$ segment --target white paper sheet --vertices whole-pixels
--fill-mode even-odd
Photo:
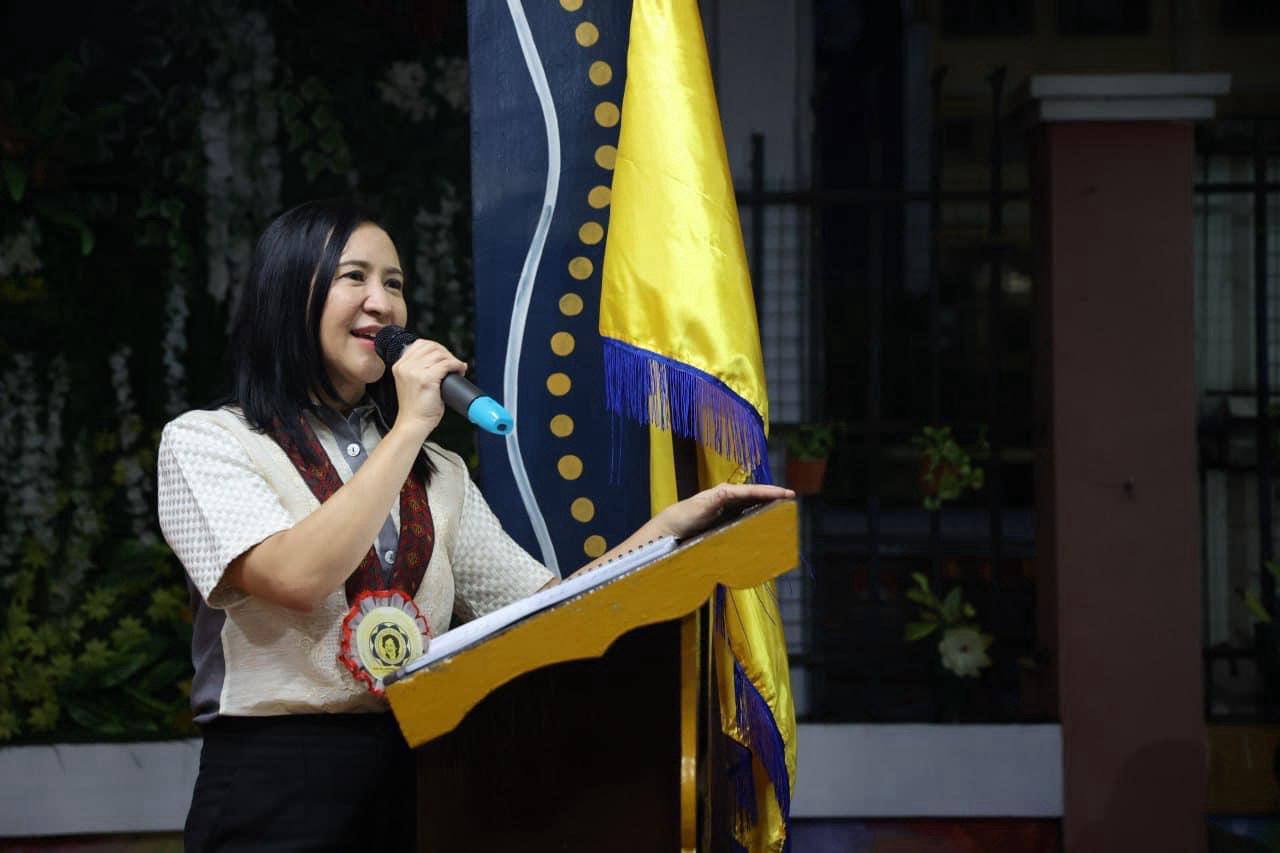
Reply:
[[[386,681],[394,681],[472,646],[534,614],[591,591],[672,552],[678,544],[674,537],[667,536],[649,542],[623,554],[598,567],[565,580],[553,587],[546,589],[459,626],[432,639],[425,654],[407,665]]]

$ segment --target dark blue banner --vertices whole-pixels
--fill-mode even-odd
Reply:
[[[515,414],[517,430],[510,439],[480,438],[482,489],[506,529],[533,555],[565,575],[618,542],[648,518],[648,442],[646,429],[611,419],[605,407],[602,346],[598,331],[600,282],[626,64],[631,2],[585,3],[580,0],[524,4],[518,0],[473,0],[469,3],[477,382]]]

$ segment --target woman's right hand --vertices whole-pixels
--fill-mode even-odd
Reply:
[[[314,511],[288,529],[267,537],[230,562],[224,582],[247,593],[291,609],[308,611],[320,605],[334,590],[340,588],[360,562],[397,499],[417,457],[422,453],[422,444],[440,422],[444,408],[439,387],[446,373],[465,371],[467,366],[436,341],[418,340],[407,347],[391,369],[399,405],[395,423],[352,477]]]
[[[439,342],[419,338],[409,345],[391,368],[395,383],[398,403],[397,425],[402,423],[423,431],[423,439],[433,431],[443,417],[444,409],[440,386],[445,376],[450,373],[465,374],[467,366]]]

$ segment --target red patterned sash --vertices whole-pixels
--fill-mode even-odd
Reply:
[[[406,592],[410,599],[415,595],[424,575],[434,547],[434,528],[424,485],[411,474],[406,480],[400,492],[400,527],[396,558],[389,579],[383,572],[373,546],[345,583],[347,604],[352,604],[363,591],[397,589]],[[344,484],[306,418],[299,415],[302,431],[308,450],[319,463],[309,463],[293,440],[278,423],[273,425],[271,435],[286,453],[318,501],[323,503]]]

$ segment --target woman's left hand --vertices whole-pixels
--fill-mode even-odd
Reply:
[[[757,484],[721,484],[701,492],[661,511],[653,521],[665,535],[670,535],[683,539],[701,532],[719,520],[725,513],[750,504],[794,497],[794,491],[776,486]]]
[[[749,484],[737,485],[723,484],[703,491],[661,511],[625,540],[574,573],[588,571],[656,538],[670,535],[682,540],[707,529],[731,511],[752,504],[793,497],[795,493],[791,490],[774,486]],[[556,585],[558,578],[547,582],[547,587]]]

